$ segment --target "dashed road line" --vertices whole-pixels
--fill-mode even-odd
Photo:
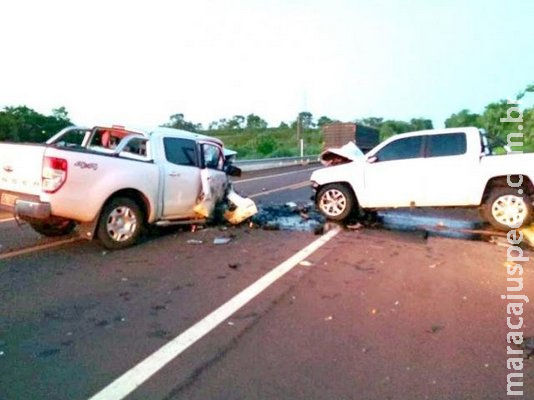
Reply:
[[[314,252],[328,242],[339,233],[339,230],[331,230],[292,256],[221,306],[145,359],[93,396],[89,400],[122,400],[170,362],[196,342],[209,333],[224,321],[257,296]]]
[[[313,167],[315,168],[311,168],[300,170],[282,173],[271,175],[261,176],[239,180],[236,180],[232,183],[237,184],[244,183],[259,180],[277,177],[289,175],[299,173],[312,171],[317,169],[321,167]]]
[[[306,181],[307,182],[301,182],[294,184],[269,190],[268,190],[250,195],[245,197],[253,198],[271,194],[277,192],[290,189],[294,190],[302,188],[308,186],[310,186],[310,183]]]

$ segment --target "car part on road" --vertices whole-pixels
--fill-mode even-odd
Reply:
[[[130,199],[121,197],[113,199],[105,205],[100,217],[97,231],[97,235],[104,247],[111,249],[119,249],[128,247],[135,243],[139,237],[144,224],[143,215],[140,208],[137,203]]]

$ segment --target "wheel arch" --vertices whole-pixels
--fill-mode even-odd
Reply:
[[[494,188],[501,187],[516,187],[514,186],[510,186],[508,182],[514,182],[512,183],[520,182],[522,177],[522,184],[516,189],[522,188],[527,196],[532,197],[534,194],[534,185],[528,176],[524,175],[516,174],[506,175],[493,177],[487,182],[482,195],[481,199],[480,204],[483,204],[488,198]]]

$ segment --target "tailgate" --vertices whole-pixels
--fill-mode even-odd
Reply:
[[[45,145],[22,144],[0,143],[0,191],[7,191],[11,192],[35,195],[39,195],[41,191],[42,165],[45,149]]]

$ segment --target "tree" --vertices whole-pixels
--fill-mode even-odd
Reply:
[[[318,119],[317,124],[317,126],[321,128],[322,127],[325,125],[329,124],[335,121],[326,116],[322,116]]]
[[[380,129],[384,121],[384,119],[380,117],[368,117],[357,121],[357,123],[361,123],[362,125],[377,129]]]
[[[261,131],[265,130],[268,126],[267,122],[258,116],[254,114],[249,114],[246,118],[246,127],[248,130]]]
[[[471,113],[468,109],[464,109],[459,112],[450,116],[450,117],[445,120],[445,128],[456,127],[467,127],[471,126],[480,127],[482,126],[482,119],[480,115],[475,113]]]
[[[426,130],[433,129],[433,124],[431,120],[430,119],[420,118],[412,118],[410,121],[411,129],[409,129],[415,131],[422,130]]]
[[[173,128],[180,129],[192,132],[199,132],[202,128],[202,124],[196,124],[192,122],[186,121],[183,113],[178,113],[170,116],[170,122],[164,125],[164,126]]]

